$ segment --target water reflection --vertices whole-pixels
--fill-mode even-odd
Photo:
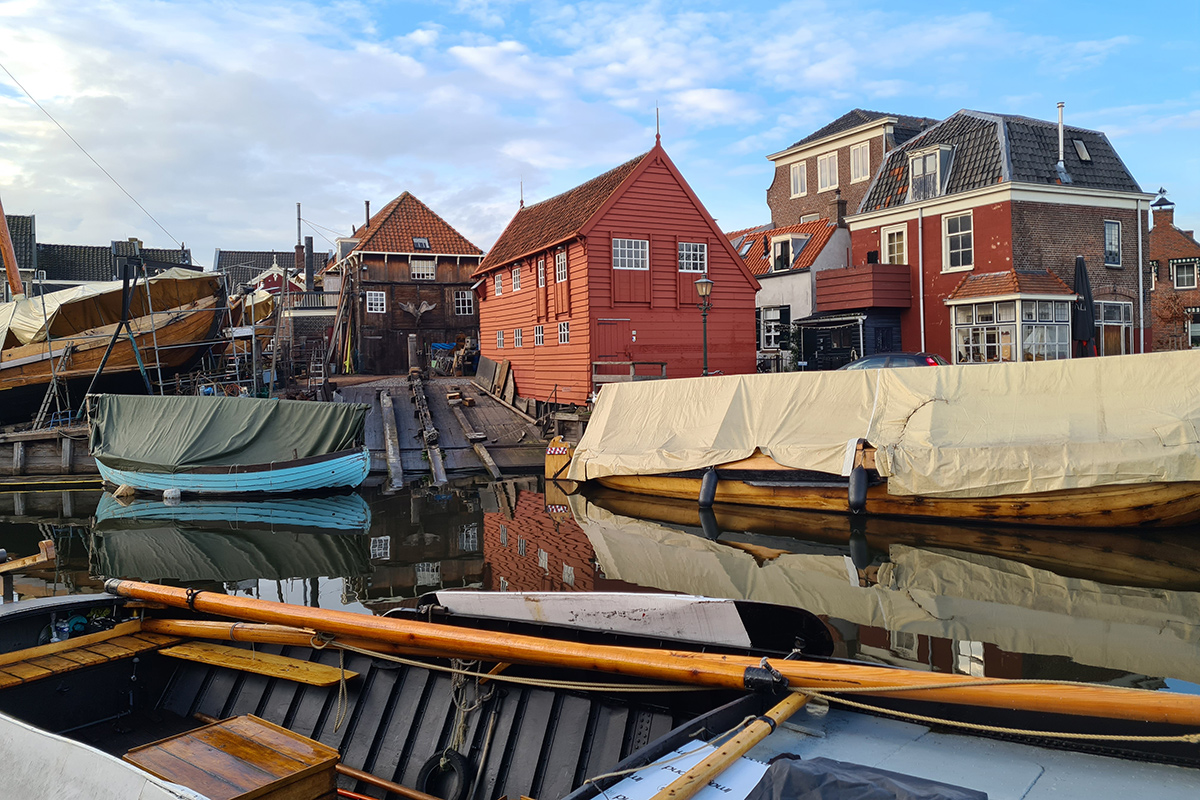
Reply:
[[[15,588],[20,597],[100,591],[107,576],[159,580],[380,615],[397,606],[414,606],[425,592],[447,587],[510,591],[668,591],[777,603],[804,608],[824,618],[842,655],[929,670],[1003,677],[1060,678],[1196,692],[1200,676],[1200,546],[1188,532],[1110,533],[935,525],[866,517],[851,526],[844,516],[723,507],[703,516],[692,502],[653,501],[608,491],[570,497],[534,477],[489,483],[466,479],[442,488],[415,487],[390,497],[367,493],[318,498],[247,501],[186,501],[175,507],[150,499],[121,504],[98,492],[0,494],[0,544],[14,558],[37,552],[41,539],[54,540],[58,562],[18,577]]]

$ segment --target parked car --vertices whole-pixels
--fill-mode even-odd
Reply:
[[[927,366],[948,365],[947,361],[939,355],[932,353],[897,353],[877,354],[861,358],[846,364],[837,369],[842,370],[851,370],[885,368]]]

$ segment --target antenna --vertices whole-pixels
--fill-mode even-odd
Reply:
[[[519,207],[523,209],[524,208],[523,189],[523,179],[519,181],[520,203]]]
[[[656,102],[656,145],[659,145],[661,142],[661,138],[659,116],[659,108]]]

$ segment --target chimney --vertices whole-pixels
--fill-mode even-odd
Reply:
[[[366,222],[364,226],[365,227],[369,225],[370,219],[370,200],[364,200],[365,206]]]
[[[304,238],[304,281],[305,291],[310,292],[314,291],[314,266],[313,237],[308,236]]]
[[[304,274],[306,264],[305,259],[305,250],[303,245],[298,243],[294,249],[294,260],[292,270],[284,270],[284,281],[289,273],[293,271],[297,275]]]
[[[1064,169],[1064,124],[1063,126],[1064,102],[1057,102],[1058,116],[1058,160],[1059,170]]]
[[[834,198],[831,204],[831,211],[830,216],[836,227],[845,228],[845,219],[847,208],[847,201],[842,197],[840,188],[835,190]]]

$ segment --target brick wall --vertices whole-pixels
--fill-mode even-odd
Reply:
[[[1187,325],[1191,316],[1185,309],[1200,307],[1200,288],[1179,290],[1174,287],[1170,265],[1172,259],[1200,258],[1200,245],[1194,237],[1193,232],[1180,230],[1174,226],[1174,208],[1154,210],[1154,226],[1149,235],[1149,259],[1157,262],[1155,289],[1150,293],[1151,313],[1149,318],[1153,324],[1153,350],[1174,350],[1190,348]]]
[[[512,518],[500,512],[484,513],[483,546],[490,573],[485,588],[494,591],[500,590],[500,578],[506,579],[508,591],[591,591],[595,589],[594,551],[587,536],[568,512],[552,515],[546,511],[545,494],[520,490]],[[564,563],[574,569],[574,583],[570,586],[563,581]],[[538,550],[547,552],[547,565],[545,569],[539,567]],[[524,555],[520,553],[520,541],[524,541]]]
[[[805,157],[808,190],[806,196],[791,198],[790,163],[777,165],[773,181],[767,191],[767,202],[771,212],[771,222],[776,227],[797,224],[801,217],[808,214],[817,214],[824,218],[836,218],[835,194],[833,190],[818,192],[818,176],[817,157],[826,153],[832,152],[833,148],[822,149],[818,147]],[[837,147],[838,157],[839,188],[849,215],[856,212],[871,183],[870,179],[851,184],[850,146]],[[870,175],[874,175],[883,158],[883,136],[881,132],[869,140],[870,156]]]

